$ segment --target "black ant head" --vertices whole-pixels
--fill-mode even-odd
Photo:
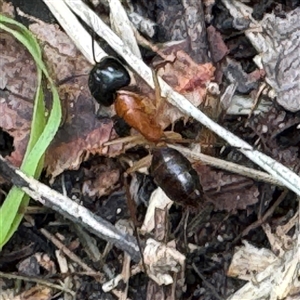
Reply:
[[[93,36],[92,43],[93,56],[96,64],[95,65],[90,72],[89,77],[88,83],[91,94],[100,105],[109,106],[113,104],[115,99],[115,95],[116,91],[130,84],[130,75],[126,69],[119,60],[113,57],[109,56],[104,57],[100,62],[96,62],[94,48],[94,38]]]

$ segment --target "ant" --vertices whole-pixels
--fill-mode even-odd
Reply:
[[[92,46],[94,59],[96,63],[90,72],[88,83],[91,94],[100,105],[107,106],[114,104],[116,113],[121,118],[129,125],[138,131],[148,140],[155,143],[162,141],[164,133],[161,127],[156,121],[156,113],[150,109],[146,102],[147,98],[139,94],[126,90],[122,89],[130,84],[130,76],[127,70],[118,59],[110,56],[104,57],[100,62],[96,62],[94,50],[94,40]],[[203,197],[203,193],[199,178],[188,159],[177,150],[166,147],[157,147],[152,150],[153,157],[150,169],[150,173],[157,185],[161,187],[169,198],[176,203],[193,208],[199,207],[199,202]]]

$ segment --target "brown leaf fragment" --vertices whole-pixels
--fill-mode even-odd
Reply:
[[[214,79],[214,74],[215,68],[211,63],[199,64],[195,63],[184,51],[177,51],[174,63],[169,63],[165,64],[163,68],[158,71],[158,75],[162,76],[167,82],[171,85],[180,93],[190,92],[197,89],[202,100],[206,93],[206,85]]]
[[[177,275],[172,285],[168,286],[159,286],[156,282],[152,280],[148,282],[147,291],[147,300],[154,299],[166,299],[171,300],[176,299],[176,295],[178,297],[182,295],[183,287],[185,280],[185,272],[184,267]],[[166,241],[169,233],[168,226],[168,219],[169,217],[167,208],[163,209],[159,208],[155,208],[154,217],[155,222],[154,233],[154,237],[156,241],[162,242]],[[177,291],[174,293],[173,291]]]
[[[202,64],[197,64],[183,51],[177,51],[175,61],[168,62],[158,69],[157,74],[160,76],[177,91],[185,96],[193,105],[198,106],[203,102],[207,92],[207,86],[214,78],[215,67],[210,63]],[[160,109],[161,112],[165,112],[157,116],[157,119],[160,125],[164,128],[180,118],[185,117],[179,110],[165,101]]]
[[[15,14],[15,9],[13,5],[11,4],[13,3],[8,3],[6,2],[0,1],[0,10],[1,14],[2,14],[8,17],[14,18]]]
[[[71,40],[65,33],[61,31],[57,25],[48,24],[41,22],[39,23],[30,25],[30,29],[40,40],[44,45],[43,49],[44,53],[44,58],[47,65],[51,71],[52,78],[58,82],[56,83],[66,80],[75,76],[81,76],[88,75],[91,68],[91,66],[84,57],[77,49],[75,45]]]
[[[220,33],[212,25],[207,28],[208,41],[210,45],[210,52],[212,57],[212,61],[215,63],[221,61],[229,52],[229,50],[224,42],[222,37]]]
[[[55,262],[45,253],[38,252],[34,255],[37,260],[37,261],[41,267],[45,270],[50,274],[56,274],[57,272]]]
[[[52,296],[50,288],[42,286],[36,286],[34,287],[33,287],[19,295],[13,298],[12,300],[50,300]]]
[[[200,177],[200,181],[203,187],[204,192],[213,202],[216,210],[224,210],[232,212],[235,212],[240,209],[245,209],[249,206],[257,203],[258,199],[259,193],[258,189],[253,180],[247,178],[239,175],[226,173],[222,171],[214,171],[208,166],[197,164],[194,167],[198,173]]]
[[[37,260],[35,256],[31,256],[27,258],[18,263],[18,271],[23,275],[35,277],[38,277],[40,274],[40,267]]]
[[[90,198],[95,196],[99,197],[112,194],[110,193],[115,189],[120,177],[120,171],[116,164],[112,159],[106,158],[99,158],[92,161],[92,166],[88,169],[85,168],[85,177],[84,175],[85,180],[83,184],[82,190],[83,194],[88,195]]]
[[[1,90],[0,97],[0,127],[14,138],[14,150],[8,159],[16,166],[20,166],[27,146],[31,124],[33,104],[33,101],[36,88],[36,71],[35,64],[30,55],[23,46],[10,35],[2,32],[1,34],[0,51],[0,69],[2,70],[0,78],[0,86]]]
[[[275,263],[278,259],[272,251],[268,249],[263,248],[259,249],[249,243],[245,239],[243,242],[244,245],[235,249],[235,253],[227,273],[228,276],[238,278],[249,281],[251,281],[254,274],[258,274],[264,270],[269,266]]]
[[[152,279],[159,285],[168,285],[174,282],[173,277],[170,273],[177,273],[185,268],[185,256],[183,255],[175,249],[175,245],[171,242],[167,245],[158,242],[150,238],[146,241],[146,245],[143,253],[144,255],[144,261],[147,268],[147,272],[148,276]]]
[[[69,108],[73,110],[69,112],[69,116],[73,114],[73,118],[64,124],[57,134],[54,140],[48,149],[45,161],[45,165],[47,168],[47,174],[55,177],[67,169],[78,169],[81,162],[86,160],[89,156],[89,154],[108,154],[109,148],[101,146],[111,138],[112,130],[112,121],[106,122],[98,120],[94,114],[93,105],[87,106],[80,104],[80,100],[88,99],[80,96],[75,103],[70,103]],[[111,150],[116,148],[110,147]]]
[[[35,23],[30,25],[29,27],[31,31],[35,34],[37,38],[41,41],[47,42],[47,43],[51,48],[56,49],[59,54],[62,54],[67,56],[74,57],[78,54],[78,50],[75,45],[71,41],[71,40],[64,32],[60,30],[60,27],[56,24],[48,24],[41,21],[40,23]]]

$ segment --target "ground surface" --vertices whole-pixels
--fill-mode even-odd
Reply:
[[[170,209],[156,216],[156,229],[140,237],[142,243],[150,236],[164,242],[173,241],[178,251],[186,258],[185,265],[176,276],[172,273],[175,284],[161,288],[143,272],[130,276],[124,252],[114,247],[110,249],[104,241],[83,230],[79,223],[75,225],[58,214],[32,201],[25,218],[19,229],[0,254],[0,272],[42,279],[53,284],[64,282],[65,288],[76,292],[76,299],[137,299],[236,299],[232,295],[262,271],[273,264],[266,257],[288,262],[287,254],[294,249],[299,234],[296,228],[299,205],[295,194],[265,180],[258,180],[214,167],[200,161],[192,161],[200,180],[203,193],[196,208],[177,199]],[[143,36],[153,45],[164,45],[157,52],[141,47],[142,59],[177,91],[185,96],[219,124],[272,158],[300,174],[300,95],[299,41],[295,38],[299,32],[299,1],[248,1],[247,6],[253,9],[251,19],[230,13],[225,1],[204,1],[203,7],[196,1],[144,1],[132,1],[132,10],[154,23],[155,35],[150,37],[142,31]],[[88,76],[91,66],[58,27],[35,25],[18,16],[43,42],[45,58],[59,87],[64,117],[61,127],[46,156],[45,170],[39,180],[83,205],[93,213],[115,224],[129,219],[140,228],[143,223],[151,194],[157,188],[153,178],[140,171],[129,175],[131,198],[139,202],[135,206],[129,199],[123,174],[131,166],[151,153],[153,146],[140,139],[108,146],[105,143],[124,135],[135,136],[139,134],[134,129],[124,131],[124,125],[118,125],[113,107],[100,112],[103,117],[96,116],[95,105],[87,86]],[[29,134],[36,71],[27,51],[8,34],[2,34],[1,41],[3,79],[1,84],[0,119],[0,154],[18,167],[24,154]],[[185,116],[164,102],[152,117],[165,131],[175,131],[191,143],[183,144],[197,153],[200,144],[202,153],[249,168],[258,169],[255,164],[194,120]],[[61,294],[52,286],[48,288],[41,284],[38,289],[35,280],[28,282],[21,280],[9,279],[4,274],[0,281],[5,299],[71,299],[67,293]],[[239,262],[240,270],[232,265],[237,258],[234,253],[244,240],[259,249],[271,250],[268,255],[257,252],[253,257],[262,259],[253,266],[244,247],[246,259]],[[154,93],[137,75],[129,88],[150,101],[149,108],[156,105]],[[13,6],[48,23],[54,20],[44,7],[34,10],[21,1],[13,1]],[[263,52],[247,32],[253,22],[263,26],[260,33],[271,50]],[[112,292],[104,293],[101,285],[121,273],[125,277]],[[298,277],[282,299],[300,299],[299,272]],[[0,177],[0,201],[3,202],[11,184]],[[95,10],[108,21],[108,8],[100,4]],[[103,41],[99,41],[109,54],[116,55]],[[55,244],[56,240],[66,246],[73,255],[67,254],[62,245]],[[253,60],[258,54],[261,60],[260,68]],[[215,84],[220,92],[211,91],[211,83]],[[245,299],[258,299],[253,296],[244,292]],[[232,100],[226,104],[226,92]],[[230,85],[235,87],[231,93],[227,89]],[[197,214],[207,208],[205,215]],[[64,255],[56,252],[58,247]],[[17,298],[17,294],[28,298]]]

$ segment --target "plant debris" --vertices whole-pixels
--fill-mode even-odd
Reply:
[[[300,76],[299,59],[300,1],[233,1],[225,0],[203,1],[103,1],[89,4],[108,26],[96,22],[83,2],[64,0],[59,2],[64,12],[57,24],[49,24],[18,11],[18,15],[26,18],[30,29],[40,41],[45,62],[57,86],[63,109],[63,119],[59,130],[46,153],[44,171],[39,182],[16,169],[21,165],[30,133],[33,101],[36,90],[36,71],[29,53],[9,34],[1,32],[0,53],[1,80],[0,87],[0,202],[4,199],[12,183],[16,185],[36,200],[26,210],[22,226],[0,253],[1,299],[53,299],[60,291],[65,299],[199,299],[203,300],[236,299],[296,299],[300,298],[299,267],[299,201],[300,149]],[[174,148],[192,162],[190,168],[200,180],[201,190],[194,211],[168,197],[152,178],[150,166],[156,149],[163,147]],[[106,53],[117,58],[130,73],[130,84],[117,92],[117,106],[99,107],[88,88],[88,79],[94,58],[104,57]],[[74,39],[71,30],[77,18],[70,25],[62,16],[78,15],[91,31],[102,32],[99,40],[94,34]],[[135,106],[124,107],[124,97],[135,95]],[[23,280],[21,291],[11,290],[12,280]],[[0,2],[1,13],[12,13],[12,5]],[[146,126],[150,121],[159,129],[158,137],[152,138],[153,131]],[[44,86],[47,110],[51,108],[50,91]],[[44,0],[54,14],[58,12],[58,4]],[[172,197],[176,197],[176,185],[167,187]],[[165,176],[162,185],[171,182],[170,173]],[[161,176],[165,162],[157,161]]]

